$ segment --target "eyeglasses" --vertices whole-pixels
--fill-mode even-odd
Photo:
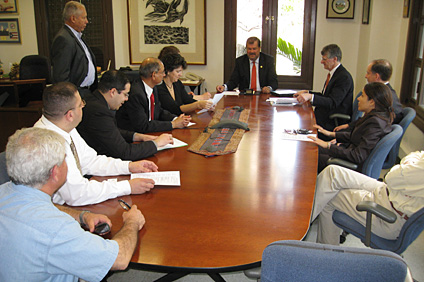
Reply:
[[[86,101],[82,99],[81,98],[81,103],[79,107],[80,108],[81,108],[85,107],[86,103]],[[75,108],[75,107],[71,108],[64,113],[65,116],[69,111],[76,109]]]
[[[322,57],[321,59],[322,61],[326,61],[330,59],[334,59],[335,58],[330,58]]]
[[[124,210],[129,211],[131,208],[131,206],[123,200],[121,199],[118,200],[118,201],[121,206]]]

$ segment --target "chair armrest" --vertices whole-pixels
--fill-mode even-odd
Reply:
[[[342,159],[336,158],[331,158],[327,160],[327,164],[330,165],[332,164],[342,166],[353,170],[357,170],[358,166],[358,165],[348,161]]]
[[[387,209],[382,206],[375,203],[376,202],[368,201],[361,201],[355,208],[359,211],[364,211],[369,212],[389,223],[393,223],[395,222],[397,218],[395,214],[391,211]]]
[[[330,115],[329,118],[332,119],[338,118],[348,120],[350,120],[351,116],[350,118],[350,115],[343,114],[339,113],[337,113]]]
[[[260,279],[261,275],[261,267],[256,267],[258,268],[255,268],[244,270],[244,274],[249,278],[254,279]]]

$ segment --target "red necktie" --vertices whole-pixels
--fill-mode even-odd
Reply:
[[[155,102],[154,98],[154,94],[152,93],[150,97],[150,106],[151,120],[154,120],[154,103],[155,105],[154,101]]]
[[[250,88],[254,90],[258,89],[257,88],[256,81],[256,70],[255,61],[252,61],[253,65],[252,67],[251,82],[251,86]]]
[[[328,73],[326,83],[325,81],[324,91],[328,85],[329,81],[331,76],[330,73]]]

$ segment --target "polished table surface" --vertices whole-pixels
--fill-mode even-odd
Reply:
[[[161,151],[149,159],[155,162],[161,171],[181,171],[181,187],[156,186],[152,191],[142,195],[135,195],[120,197],[130,204],[136,204],[146,218],[146,223],[140,233],[138,246],[132,258],[133,264],[152,269],[164,267],[189,269],[193,272],[209,269],[218,269],[224,271],[243,270],[259,264],[265,246],[276,240],[301,240],[305,235],[309,227],[315,187],[318,152],[316,144],[308,142],[282,140],[281,135],[284,129],[311,128],[315,120],[311,106],[285,106],[273,107],[266,100],[270,95],[261,94],[260,96],[224,96],[216,108],[239,106],[251,109],[248,125],[251,130],[244,134],[237,151],[233,154],[208,158],[188,151],[186,147]],[[105,202],[82,208],[108,215],[113,223],[112,232],[105,238],[110,238],[121,228],[123,211],[116,198]],[[193,120],[197,124],[187,129],[177,129],[172,132],[173,136],[191,145],[214,115],[210,112],[193,116]],[[128,176],[121,176],[117,179],[128,179]]]

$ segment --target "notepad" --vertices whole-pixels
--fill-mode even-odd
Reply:
[[[159,147],[157,150],[159,151],[167,149],[176,148],[181,147],[189,145],[188,144],[176,138],[173,138],[173,144],[168,144],[162,147]]]
[[[144,178],[153,179],[155,182],[155,187],[156,185],[177,186],[181,186],[180,179],[180,171],[164,171],[160,172],[155,172],[141,173],[137,173],[131,174],[131,179],[140,178]]]

